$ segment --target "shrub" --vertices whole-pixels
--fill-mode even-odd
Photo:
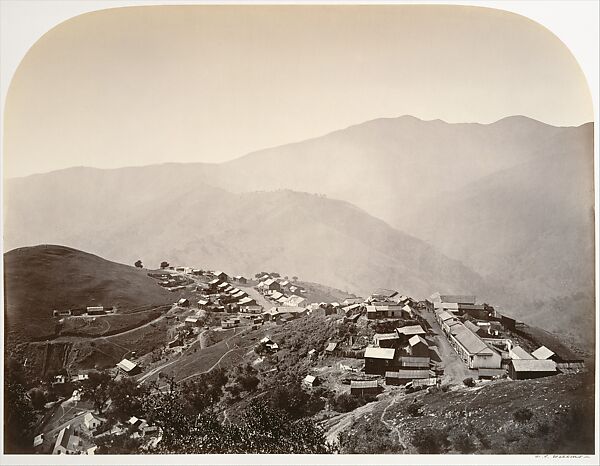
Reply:
[[[446,429],[428,427],[417,429],[412,436],[411,442],[417,449],[420,454],[436,454],[443,453],[448,447],[449,443]]]
[[[354,396],[348,393],[342,393],[341,395],[330,397],[330,405],[333,410],[344,413],[352,411],[355,409],[375,400],[376,399],[373,395],[369,395],[362,397],[358,396]]]
[[[475,445],[470,436],[465,432],[460,432],[453,438],[453,445],[456,450],[462,453],[468,454],[475,451]]]
[[[407,413],[413,417],[417,417],[422,415],[421,409],[423,406],[423,404],[414,400],[416,401],[412,403],[407,406],[406,411]]]
[[[513,414],[513,419],[517,422],[522,423],[526,423],[532,418],[533,414],[532,410],[531,409],[524,407],[526,408],[520,408],[516,410]]]
[[[470,377],[463,379],[463,384],[468,387],[474,387],[476,384],[475,380],[471,377]]]

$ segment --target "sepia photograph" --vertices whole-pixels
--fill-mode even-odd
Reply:
[[[73,0],[69,2],[2,1],[2,349],[2,460],[6,464],[233,464],[245,461],[267,464],[349,463],[493,464],[497,461],[597,465],[597,250],[595,125],[597,121],[597,76],[586,76],[587,64],[551,28],[509,9],[528,2],[269,4]],[[538,2],[565,13],[563,20],[597,42],[588,44],[598,66],[598,2]],[[596,15],[578,23],[583,11]]]

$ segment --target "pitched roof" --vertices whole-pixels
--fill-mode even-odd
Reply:
[[[364,354],[364,358],[385,359],[389,360],[393,360],[395,355],[395,349],[391,348],[385,348],[367,347]]]
[[[421,379],[430,377],[430,373],[429,369],[401,369],[397,371],[389,371],[385,373],[385,377],[393,378],[408,379]]]
[[[446,311],[443,311],[438,313],[438,318],[439,318],[441,322],[443,322],[447,320],[455,317],[454,315]]]
[[[475,304],[476,300],[476,296],[472,295],[440,295],[441,302],[452,303],[471,304]]]
[[[334,343],[329,343],[326,348],[325,351],[334,351],[336,348],[337,347],[337,343],[333,342]]]
[[[254,302],[254,300],[252,298],[248,297],[243,297],[239,302],[240,305],[248,304],[249,303]]]
[[[408,341],[411,346],[414,346],[420,343],[424,344],[424,345],[428,346],[428,344],[422,337],[418,335],[413,335]]]
[[[541,346],[541,347],[535,350],[532,354],[536,359],[541,360],[546,360],[552,357],[555,353],[546,347],[545,346]]]
[[[127,359],[124,359],[118,363],[117,367],[128,372],[132,370],[136,367],[137,367],[137,364]]]
[[[466,328],[474,333],[476,333],[480,330],[481,330],[479,326],[468,320],[464,322],[464,325]]]
[[[556,363],[551,360],[525,359],[512,359],[511,363],[516,371],[521,372],[556,372]]]
[[[378,388],[378,383],[376,380],[372,381],[361,381],[351,380],[351,389],[354,388],[360,389],[373,388]]]
[[[286,300],[286,304],[290,306],[298,306],[306,301],[306,298],[301,297],[296,295],[292,295]]]
[[[535,358],[521,347],[520,346],[516,346],[511,349],[511,353],[515,354],[514,355],[513,359],[533,359]]]
[[[280,292],[279,291],[275,291],[275,292],[271,294],[271,298],[275,300],[279,300],[282,296],[283,297],[285,296]]]
[[[305,382],[312,384],[316,379],[316,377],[311,375],[307,375],[303,380]]]
[[[390,298],[398,294],[398,292],[397,291],[383,288],[380,288],[375,290],[372,294],[372,296],[381,296],[390,297]]]
[[[74,428],[70,425],[68,425],[60,431],[57,437],[55,446],[61,446],[66,449],[72,449],[73,445],[71,445],[71,439],[74,435]]]
[[[374,340],[390,340],[399,339],[399,335],[398,334],[394,332],[395,333],[380,333],[379,335],[377,332],[374,336]]]
[[[430,362],[430,358],[428,357],[403,356],[399,358],[399,362],[402,367],[429,367]]]
[[[400,334],[405,335],[417,335],[424,334],[426,333],[420,325],[413,325],[409,326],[405,326],[400,328],[396,328],[396,332],[400,335]]]
[[[490,354],[495,352],[485,344],[479,337],[462,325],[462,331],[458,330],[454,337],[455,341],[463,347],[468,353],[473,354]]]
[[[361,304],[357,303],[353,304],[350,304],[342,308],[346,312],[352,311],[355,309],[356,309],[360,308]]]
[[[84,418],[84,422],[88,423],[89,422],[95,419],[94,415],[90,412],[89,412],[85,414]]]

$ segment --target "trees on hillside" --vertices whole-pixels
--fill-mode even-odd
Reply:
[[[27,453],[31,448],[31,430],[35,415],[29,401],[25,387],[20,382],[15,379],[7,377],[5,381],[4,406],[4,443],[5,453]]]
[[[169,262],[165,261],[162,261],[159,268],[164,269],[170,266]]]
[[[109,373],[105,371],[93,371],[88,374],[89,378],[82,383],[82,393],[83,399],[92,401],[95,409],[101,414],[105,403],[109,400],[110,396],[111,387],[113,383],[113,379]]]
[[[141,414],[143,401],[148,392],[147,386],[137,383],[134,379],[126,378],[122,378],[118,380],[114,380],[109,384],[108,393],[112,401],[111,410],[112,414],[119,420],[124,421],[128,419],[132,416],[140,416]]]
[[[142,261],[138,259],[134,264],[136,266],[134,267],[141,268],[143,267]]]

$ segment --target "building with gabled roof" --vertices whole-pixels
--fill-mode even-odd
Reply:
[[[391,333],[376,333],[373,338],[373,343],[377,346],[383,348],[392,348],[396,347],[399,343],[400,339],[399,335],[395,332]]]
[[[351,395],[359,396],[372,395],[376,395],[381,392],[381,388],[376,380],[372,381],[363,381],[351,380],[350,385],[350,391]]]
[[[510,363],[508,371],[509,377],[514,380],[518,380],[536,378],[551,376],[557,374],[556,364],[554,361],[547,359],[542,360],[534,359],[512,359]]]
[[[425,379],[429,378],[431,374],[429,369],[402,369],[395,371],[386,371],[385,376],[387,386],[388,385],[399,385],[407,383],[414,380]]]
[[[509,357],[512,359],[536,359],[521,347],[517,345],[509,349]]]
[[[285,300],[284,305],[287,306],[291,306],[296,307],[305,305],[307,303],[307,299],[296,295],[291,296]]]
[[[450,336],[450,341],[458,354],[470,369],[487,368],[500,368],[502,360],[501,354],[491,348],[475,334],[462,325],[456,330],[452,332]]]
[[[413,356],[402,356],[397,358],[399,367],[403,369],[429,369],[430,365],[430,356],[425,357]]]
[[[312,388],[313,387],[319,384],[319,380],[317,376],[308,375],[302,380],[302,384],[306,387]]]
[[[325,352],[328,353],[332,353],[336,350],[338,343],[334,342],[330,342],[325,349]]]
[[[90,430],[94,430],[102,424],[102,421],[94,416],[93,413],[89,412],[85,414],[83,421],[84,425]]]
[[[420,357],[429,357],[429,346],[426,340],[419,335],[413,335],[408,341],[407,351],[411,356]]]
[[[390,370],[396,367],[396,362],[394,361],[396,349],[388,348],[366,347],[364,354],[365,367],[364,370],[366,374],[384,374],[386,370]]]
[[[80,439],[75,433],[74,427],[72,425],[68,425],[60,430],[56,440],[55,445],[53,450],[53,454],[64,454],[71,455],[79,453],[78,449],[80,445]]]
[[[414,335],[424,335],[426,334],[425,330],[420,326],[422,325],[410,325],[408,326],[407,326],[396,328],[396,331],[400,337],[409,338],[413,336]]]
[[[270,278],[263,282],[263,285],[264,289],[272,291],[276,291],[281,292],[281,288],[279,283],[276,279]]]
[[[140,370],[139,366],[135,363],[127,359],[124,359],[118,363],[116,367],[128,375],[133,375],[137,374]]]

